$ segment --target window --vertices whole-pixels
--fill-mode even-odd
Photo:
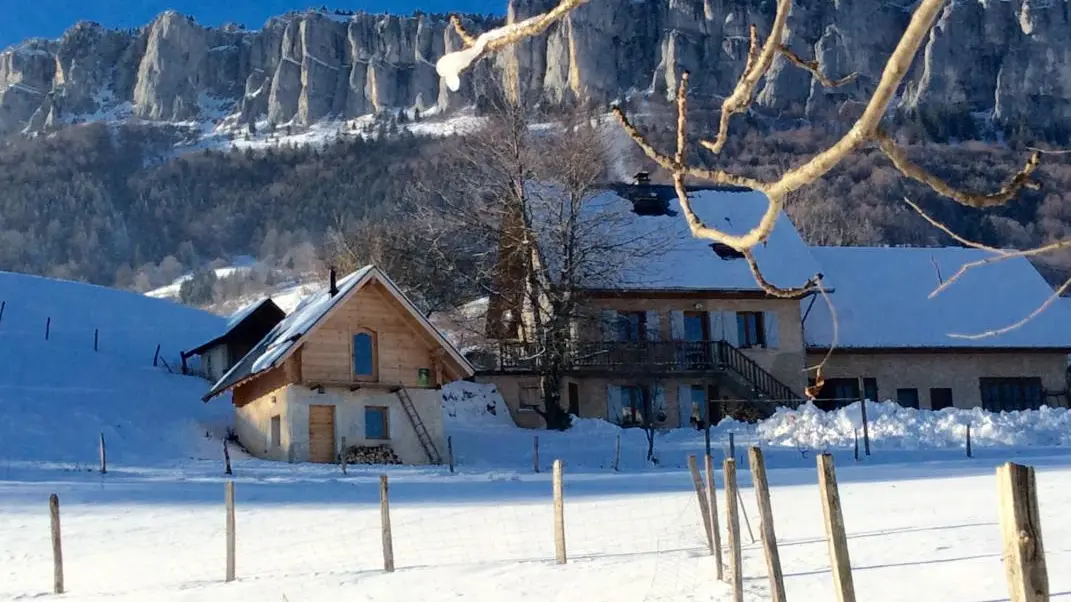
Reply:
[[[738,330],[738,343],[741,348],[758,347],[765,347],[766,343],[764,323],[762,312],[737,312]]]
[[[645,422],[646,411],[644,389],[639,386],[631,385],[621,387],[621,395],[622,399],[623,413],[621,422],[622,426],[641,425]]]
[[[376,374],[375,347],[375,338],[373,334],[369,332],[359,332],[353,336],[353,368],[355,376],[360,377],[374,378]]]
[[[703,312],[683,312],[684,326],[684,341],[706,341],[710,340],[709,329],[709,320],[707,314]]]
[[[877,382],[876,378],[863,378],[864,398],[875,402],[880,401],[879,396]]]
[[[1043,402],[1043,390],[1040,378],[980,378],[982,404],[984,409],[995,412],[1002,411],[1009,411],[1040,408]]]
[[[270,423],[270,443],[272,449],[278,449],[281,445],[281,418],[279,415],[271,416]]]
[[[918,390],[914,388],[902,388],[896,390],[897,396],[897,402],[904,407],[919,409],[919,401]]]
[[[366,406],[365,409],[365,438],[382,440],[389,439],[389,428],[388,417],[389,409],[385,407]]]
[[[931,388],[929,392],[930,396],[930,408],[935,411],[947,408],[953,407],[952,389],[948,388]]]
[[[618,317],[617,326],[618,334],[617,341],[634,342],[642,341],[646,339],[646,312],[622,312]]]
[[[527,385],[529,386],[522,386],[520,390],[519,409],[522,411],[533,411],[541,405],[540,387],[536,386]]]

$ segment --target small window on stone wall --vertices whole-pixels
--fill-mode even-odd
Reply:
[[[281,417],[277,415],[271,417],[270,426],[270,441],[272,449],[278,449],[281,445]]]

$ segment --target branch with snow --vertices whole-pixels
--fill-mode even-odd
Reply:
[[[562,0],[559,5],[547,12],[515,23],[509,23],[484,33],[474,38],[464,30],[456,18],[451,19],[455,29],[465,45],[463,49],[446,54],[437,61],[436,72],[443,78],[450,90],[455,91],[460,90],[460,76],[477,61],[486,55],[523,40],[543,33],[549,26],[563,18],[571,11],[589,0]]]

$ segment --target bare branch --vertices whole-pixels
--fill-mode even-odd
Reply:
[[[991,330],[976,334],[949,334],[950,337],[968,340],[977,340],[1000,335],[1012,331],[1021,327],[1038,316],[1062,296],[1064,292],[1071,288],[1071,277],[1058,287],[1048,299],[1030,314],[1017,322],[1002,328]]]
[[[672,172],[682,171],[687,176],[720,184],[744,187],[759,190],[765,189],[766,183],[750,177],[730,173],[723,170],[714,170],[677,164],[675,160],[654,148],[628,119],[623,110],[619,106],[612,107],[612,112],[622,126],[625,131],[647,156],[661,167]]]
[[[933,226],[944,232],[952,238],[965,246],[998,254],[1007,254],[1006,250],[999,249],[992,247],[973,241],[955,233],[949,227],[933,218],[926,213],[915,203],[905,196],[904,201],[911,207],[925,220]]]
[[[806,397],[810,400],[815,400],[819,392],[825,383],[823,371],[825,366],[830,359],[839,342],[839,319],[834,305],[829,295],[819,279],[816,283],[816,287],[827,306],[830,313],[832,328],[832,338],[830,346],[822,360],[816,366],[808,367],[806,371],[815,371],[815,384],[807,387],[804,392]]]
[[[454,29],[466,47],[473,46],[476,42],[476,38],[467,32],[464,28],[459,17],[456,15],[451,15],[450,21]]]
[[[786,299],[797,299],[810,292],[815,291],[821,278],[819,274],[807,281],[803,286],[790,288],[782,288],[772,284],[763,276],[751,249],[742,252],[756,282],[764,292],[774,297]]]
[[[928,298],[933,298],[948,288],[972,269],[1015,258],[1030,257],[1047,253],[1060,249],[1071,247],[1071,239],[1063,239],[1037,248],[1020,251],[1005,251],[1001,253],[987,258],[966,263],[950,278],[929,294]]]
[[[793,0],[778,0],[774,21],[771,27],[771,33],[761,51],[756,54],[758,39],[757,30],[753,25],[750,31],[750,40],[748,60],[744,70],[733,92],[722,104],[718,134],[713,142],[701,141],[702,145],[713,153],[719,154],[727,141],[729,122],[733,115],[744,111],[751,105],[756,87],[768,70],[779,48]]]
[[[1028,146],[1026,150],[1043,154],[1060,155],[1071,154],[1071,149],[1044,149],[1036,147]]]
[[[439,75],[443,77],[450,89],[456,91],[460,88],[460,75],[478,60],[489,54],[525,39],[541,34],[551,25],[563,18],[572,10],[589,0],[562,0],[557,6],[545,13],[517,22],[507,24],[484,33],[473,39],[462,34],[462,29],[455,23],[455,27],[465,44],[465,48],[444,55],[437,61],[436,68]]]
[[[883,131],[879,129],[874,134],[883,152],[889,157],[893,164],[903,175],[925,184],[938,193],[956,201],[963,205],[978,208],[992,207],[1004,204],[1016,196],[1021,189],[1040,189],[1039,184],[1029,179],[1040,164],[1040,151],[1034,151],[1022,169],[996,193],[986,195],[961,191],[956,189],[946,182],[928,172],[908,158],[906,152],[900,147]]]
[[[817,61],[809,60],[804,60],[786,46],[782,44],[779,49],[780,54],[797,66],[811,73],[814,78],[818,80],[821,85],[827,88],[833,88],[842,86],[853,81],[858,77],[858,73],[854,72],[844,77],[837,80],[831,80],[828,76],[821,72]]]

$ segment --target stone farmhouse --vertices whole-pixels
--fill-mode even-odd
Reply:
[[[626,259],[588,276],[581,286],[583,309],[574,316],[561,395],[563,408],[576,416],[601,418],[626,426],[699,427],[729,414],[748,419],[768,414],[778,405],[798,406],[815,375],[808,371],[833,348],[816,402],[828,409],[866,397],[924,409],[983,407],[997,411],[1068,404],[1067,357],[1071,347],[1071,309],[1057,303],[1021,327],[999,335],[974,339],[961,337],[1011,325],[1040,307],[1054,292],[1026,259],[1010,259],[969,272],[937,297],[928,296],[943,280],[983,253],[964,248],[809,248],[787,216],[780,215],[771,238],[753,251],[764,278],[780,287],[796,287],[820,278],[837,315],[836,321],[822,296],[812,292],[792,298],[772,298],[758,286],[745,258],[733,249],[692,237],[672,187],[652,185],[643,173],[632,184],[616,185],[583,204],[584,217],[594,224],[589,233],[619,242]],[[505,286],[487,304],[486,331],[490,339],[477,380],[496,384],[518,425],[535,428],[545,426],[539,414],[542,348],[524,332],[531,313],[522,294]],[[768,204],[763,193],[719,187],[692,190],[693,208],[705,222],[732,233],[744,233],[757,223]],[[540,261],[555,261],[536,220],[532,229]],[[502,282],[524,282],[523,268],[517,262],[499,267]]]

